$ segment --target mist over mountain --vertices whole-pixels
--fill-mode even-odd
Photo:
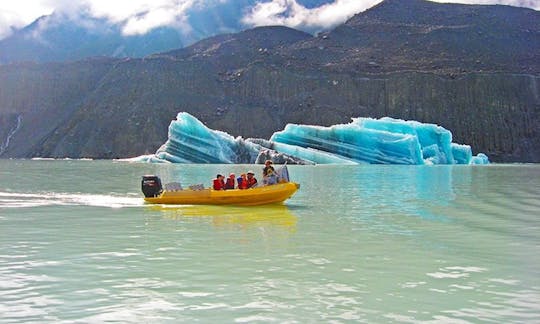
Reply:
[[[505,6],[479,6],[435,3],[419,0],[386,0],[331,30],[314,35],[286,27],[262,27],[210,37],[187,47],[138,58],[96,58],[64,63],[16,63],[0,66],[0,157],[80,157],[103,158],[128,157],[154,152],[166,141],[168,124],[181,111],[188,112],[211,128],[225,131],[235,136],[268,138],[289,123],[328,125],[349,122],[351,117],[390,117],[438,124],[453,132],[453,141],[471,145],[476,152],[484,152],[495,162],[540,162],[540,13],[535,10]]]
[[[98,19],[90,17],[78,17],[77,22],[64,15],[53,14],[53,15],[41,17],[33,23],[0,42],[0,63],[6,63],[22,61],[44,62],[55,61],[72,61],[95,56],[122,57],[139,57],[162,50],[168,50],[184,46],[183,40],[179,32],[171,28],[158,28],[144,35],[123,36],[118,26],[114,25],[103,19]]]
[[[150,54],[181,48],[208,37],[225,33],[238,32],[250,26],[241,19],[257,4],[257,0],[237,0],[233,1],[216,1],[191,8],[180,17],[175,18],[179,21],[151,28],[134,27],[130,20],[112,21],[104,17],[97,18],[84,8],[76,12],[57,12],[39,18],[28,26],[14,31],[10,36],[0,40],[0,64],[29,61],[43,62],[77,60],[96,56],[119,57],[143,57]],[[332,0],[302,0],[297,2],[308,9],[315,8],[330,2]],[[304,26],[304,30],[315,33],[321,27],[311,26]],[[152,15],[148,12],[140,12],[141,20],[147,15]]]

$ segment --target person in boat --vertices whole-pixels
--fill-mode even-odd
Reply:
[[[235,177],[234,173],[231,173],[227,179],[225,183],[225,189],[234,189],[235,187]]]
[[[250,170],[250,171],[247,172],[247,188],[253,188],[257,186],[257,180],[254,176],[254,172]]]
[[[213,181],[213,189],[216,190],[225,190],[225,187],[224,176],[220,174],[217,174],[216,178]]]
[[[272,164],[274,163],[270,160],[266,160],[265,163],[265,167],[263,169],[263,177],[266,177],[269,173],[270,172],[275,172],[275,170]]]
[[[247,177],[245,173],[242,173],[240,177],[239,176],[237,180],[238,184],[238,189],[247,189]]]
[[[276,184],[278,180],[277,177],[275,170],[273,166],[273,162],[270,160],[266,160],[265,162],[265,166],[263,169],[263,183],[266,185]]]

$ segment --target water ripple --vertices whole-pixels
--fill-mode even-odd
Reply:
[[[187,207],[146,206],[134,188],[138,188],[141,173],[167,174],[172,178],[192,177],[197,183],[222,170],[223,166],[118,164],[105,161],[84,162],[0,161],[0,176],[15,177],[0,193],[0,323],[94,323],[111,322],[132,323],[221,322],[338,323],[356,322],[449,323],[540,323],[540,295],[540,236],[539,167],[468,167],[324,166],[291,168],[291,172],[303,186],[290,202],[277,208]],[[115,173],[115,181],[101,175]],[[84,181],[87,193],[79,192]]]

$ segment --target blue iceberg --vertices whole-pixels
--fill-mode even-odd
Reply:
[[[260,146],[246,141],[240,137],[235,138],[224,132],[210,129],[197,119],[188,113],[182,112],[177,115],[176,121],[172,121],[169,127],[168,134],[168,140],[163,146],[158,149],[155,155],[157,161],[167,161],[177,163],[244,163],[248,161],[254,161],[258,154]]]
[[[490,159],[484,154],[472,155],[472,148],[468,145],[452,143],[452,133],[441,126],[413,121],[406,121],[387,117],[379,119],[367,118],[354,118],[349,124],[339,124],[328,127],[308,125],[288,124],[282,131],[274,133],[269,140],[235,138],[224,132],[210,129],[190,114],[181,111],[169,126],[168,139],[154,155],[141,157],[138,159],[151,162],[194,163],[260,163],[269,158],[279,163],[316,164],[406,164],[412,165],[451,164],[488,164]]]

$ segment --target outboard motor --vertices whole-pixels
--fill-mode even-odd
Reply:
[[[159,177],[155,175],[143,175],[142,178],[141,187],[145,197],[155,197],[159,195],[162,191],[162,185],[161,181]]]

